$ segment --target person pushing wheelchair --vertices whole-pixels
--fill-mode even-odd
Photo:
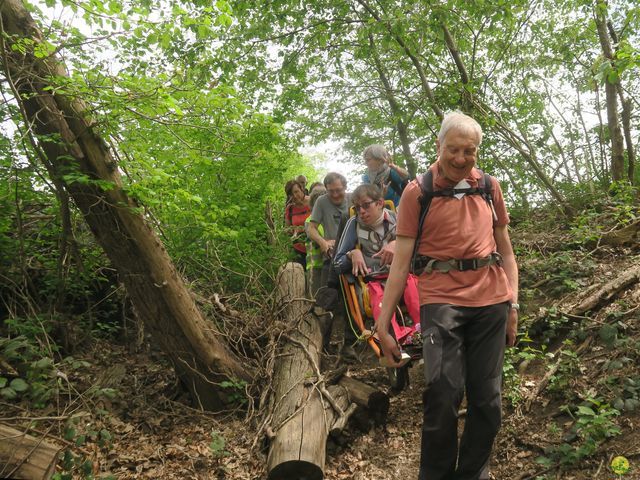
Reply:
[[[425,269],[419,274],[419,285],[424,365],[426,387],[423,397],[423,420],[419,480],[489,480],[489,460],[494,440],[501,423],[501,391],[502,367],[505,345],[515,345],[518,320],[518,270],[507,228],[509,218],[498,181],[475,168],[482,137],[482,127],[472,118],[460,112],[445,114],[436,142],[437,158],[428,173],[411,182],[404,190],[398,211],[395,251],[378,320],[378,334],[383,354],[398,360],[400,356],[399,346],[388,330],[395,307],[403,292],[413,258]],[[466,391],[467,412],[463,434],[458,447],[458,409]],[[426,212],[423,225],[419,229],[422,212]],[[421,203],[421,199],[430,199],[430,203]],[[417,256],[413,252],[418,241]]]

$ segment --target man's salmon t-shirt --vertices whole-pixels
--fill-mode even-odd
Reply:
[[[417,254],[440,260],[484,258],[497,250],[492,228],[507,225],[509,220],[501,189],[497,181],[492,179],[492,196],[496,219],[488,202],[480,195],[465,195],[461,198],[451,197],[433,197],[425,220]],[[465,271],[451,270],[446,273],[434,270],[430,273],[423,273],[419,278],[420,305],[440,303],[472,307],[486,306],[512,300],[512,291],[505,273],[501,266],[495,265]],[[421,188],[415,179],[404,190],[398,210],[397,221],[397,235],[416,238],[418,234]],[[434,190],[456,187],[439,173],[438,162],[430,167],[433,173]],[[474,167],[466,179],[470,187],[477,187],[482,174]]]

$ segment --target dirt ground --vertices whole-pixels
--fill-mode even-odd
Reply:
[[[266,478],[266,442],[258,427],[261,411],[249,408],[213,415],[193,409],[178,386],[172,369],[159,354],[148,350],[133,354],[120,345],[99,340],[75,358],[84,363],[62,377],[68,389],[43,410],[29,411],[24,404],[0,401],[0,421],[23,429],[30,419],[30,433],[60,446],[67,456],[58,466],[60,480],[70,478],[259,480]],[[633,402],[640,400],[640,327],[638,322],[640,290],[637,285],[577,326],[570,323],[559,329],[566,339],[578,331],[570,344],[558,339],[544,353],[521,341],[519,361],[512,366],[520,373],[505,374],[503,425],[496,442],[490,467],[493,480],[639,480],[640,476],[640,410]],[[398,394],[390,393],[391,406],[386,424],[364,430],[351,423],[341,437],[328,441],[325,474],[327,480],[404,480],[417,478],[422,414],[421,399],[424,383],[421,364],[410,368],[410,387]],[[387,391],[386,371],[379,367],[371,351],[364,345],[359,347],[360,362],[350,365],[347,374]],[[614,278],[626,265],[617,263],[594,273],[595,280]],[[624,457],[630,466],[616,474],[611,464],[616,457]],[[531,309],[529,315],[531,323],[541,315]]]
[[[127,372],[117,387],[120,393],[110,401],[85,393],[80,401],[66,407],[65,415],[82,419],[77,425],[77,437],[83,432],[107,430],[111,438],[110,445],[100,447],[99,442],[89,440],[80,448],[75,448],[72,437],[64,447],[91,461],[97,478],[110,475],[119,479],[211,479],[256,480],[265,478],[266,451],[263,442],[241,412],[218,415],[207,414],[188,407],[183,398],[175,398],[176,388],[171,370],[159,357],[145,353],[132,356],[116,345],[101,344],[86,355],[91,365],[78,381],[93,384],[124,368]],[[505,403],[503,427],[497,440],[492,461],[492,478],[497,480],[554,479],[640,479],[640,442],[638,414],[627,414],[617,419],[623,433],[605,442],[593,456],[577,465],[560,470],[535,463],[547,447],[557,441],[549,427],[550,422],[565,427],[572,423],[571,417],[561,414],[559,401],[543,395],[534,402],[531,411],[526,413]],[[421,423],[421,395],[424,384],[421,364],[410,368],[410,387],[399,394],[392,394],[387,424],[363,431],[352,425],[339,440],[328,442],[325,479],[400,480],[417,478]],[[350,366],[348,374],[386,389],[386,375],[365,346],[359,349],[361,362]],[[597,380],[597,360],[607,356],[595,344],[577,383],[570,388],[580,389]],[[624,454],[631,464],[631,470],[623,476],[615,476],[610,469],[611,458]],[[540,370],[535,368],[522,379],[523,390],[539,381]],[[56,437],[63,437],[63,431],[56,434],[55,428],[50,431]],[[103,412],[89,417],[88,412]]]

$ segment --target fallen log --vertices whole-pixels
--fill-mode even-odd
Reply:
[[[320,352],[322,341],[318,320],[309,312],[310,306],[304,296],[305,290],[304,273],[300,264],[288,263],[279,273],[277,282],[279,304],[283,305],[283,318],[288,330],[282,335],[278,351],[278,361],[274,368],[273,389],[270,404],[272,410],[271,429],[273,435],[267,459],[268,480],[322,480],[326,453],[326,443],[329,430],[344,428],[348,414],[352,412],[347,389],[338,386],[326,388],[319,369]]]
[[[607,302],[609,302],[622,291],[640,282],[640,265],[636,264],[623,271],[613,279],[594,289],[590,289],[590,293],[576,304],[568,305],[564,308],[559,308],[558,313],[567,317],[571,320],[581,320],[588,317],[583,316],[588,312],[593,312]],[[529,328],[529,334],[535,337],[541,334],[547,327],[547,315],[546,311],[534,320]]]
[[[340,415],[331,404],[327,402],[325,409],[325,414],[327,417],[327,424],[331,425],[329,433],[332,437],[339,436],[346,427],[349,419],[356,410],[358,406],[354,403],[351,403],[349,391],[344,387],[339,385],[332,385],[327,388],[327,390],[337,405],[339,405],[344,414]]]
[[[602,245],[610,245],[616,247],[621,247],[627,245],[636,245],[640,239],[640,219],[620,229],[609,232],[603,235],[599,243]]]
[[[338,385],[345,387],[349,392],[351,400],[360,407],[360,411],[355,414],[360,425],[364,420],[371,420],[376,425],[381,425],[386,423],[390,402],[389,398],[387,394],[367,384],[353,378],[344,375],[338,382]]]
[[[0,478],[39,480],[48,480],[53,476],[60,448],[39,438],[32,436],[8,426],[0,424]]]
[[[570,312],[576,315],[581,315],[588,311],[593,309],[598,306],[601,302],[609,300],[620,291],[637,282],[640,281],[640,265],[635,265],[618,275],[611,281],[606,283],[593,294],[586,298]]]

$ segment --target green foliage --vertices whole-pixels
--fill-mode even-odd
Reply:
[[[543,361],[548,358],[547,349],[546,345],[537,348],[527,333],[524,333],[518,340],[518,347],[507,348],[505,352],[505,359],[503,365],[503,396],[508,399],[510,404],[515,407],[523,400],[522,391],[522,383],[521,378],[518,372],[518,365],[522,362],[528,362]]]
[[[0,338],[0,357],[6,365],[14,365],[14,379],[9,376],[0,376],[0,396],[7,400],[16,401],[27,398],[35,408],[44,408],[52,397],[58,393],[58,383],[55,374],[56,370],[53,362],[50,358],[42,356],[41,349],[32,343],[26,337],[20,336],[13,338]]]
[[[517,366],[517,350],[514,348],[508,348],[505,352],[505,359],[503,365],[503,395],[509,402],[511,406],[515,407],[521,402],[523,398],[521,390],[521,379],[518,373]]]
[[[634,377],[614,377],[617,382],[616,389],[614,390],[615,398],[613,401],[613,407],[620,411],[633,412],[640,408],[640,379],[639,375]]]
[[[610,184],[608,194],[588,195],[581,202],[581,211],[573,220],[570,227],[571,243],[577,247],[593,245],[599,241],[604,232],[622,228],[636,221],[640,216],[639,206],[637,201],[638,195],[637,189],[624,182]]]
[[[23,335],[18,337],[0,338],[0,358],[5,366],[9,366],[13,369],[5,373],[0,378],[0,396],[9,401],[16,401],[27,400],[32,408],[47,408],[59,395],[63,391],[65,386],[63,382],[68,376],[63,371],[72,372],[88,366],[86,362],[67,357],[57,363],[43,351],[42,345],[38,344]]]
[[[558,367],[555,373],[549,378],[549,391],[561,395],[572,395],[571,385],[576,373],[580,370],[580,361],[576,352],[572,349],[573,343],[570,339],[563,342],[563,348],[559,351]]]
[[[209,447],[215,459],[220,459],[230,454],[226,449],[226,441],[222,434],[213,430],[211,432],[211,442],[209,443]]]
[[[536,285],[539,290],[549,297],[557,298],[582,288],[589,283],[595,270],[596,262],[588,256],[579,256],[570,250],[561,250],[544,255],[532,253],[527,259],[527,276],[523,279],[522,286],[525,290],[531,285]],[[549,311],[550,316],[556,313]]]
[[[223,381],[219,384],[225,391],[229,402],[240,406],[245,405],[248,401],[246,392],[247,386],[247,382],[242,380],[234,379],[233,380]]]
[[[95,475],[93,459],[86,452],[93,449],[100,450],[105,454],[110,450],[112,437],[111,434],[107,429],[99,427],[90,422],[89,423],[83,422],[81,417],[73,417],[68,421],[63,434],[64,439],[73,443],[76,447],[81,448],[80,453],[76,453],[76,449],[72,447],[68,447],[63,451],[61,464],[62,472],[57,472],[52,478],[56,480],[69,480],[76,478],[91,480],[98,478],[105,480],[116,480],[113,475],[99,476]]]
[[[619,415],[619,411],[597,398],[587,398],[585,402],[573,409],[566,407],[565,409],[575,421],[571,433],[568,438],[575,439],[571,443],[566,442],[548,449],[545,455],[536,459],[538,463],[548,466],[556,464],[563,466],[570,466],[575,465],[597,452],[599,446],[609,438],[619,435],[621,431],[614,421],[615,417]]]

